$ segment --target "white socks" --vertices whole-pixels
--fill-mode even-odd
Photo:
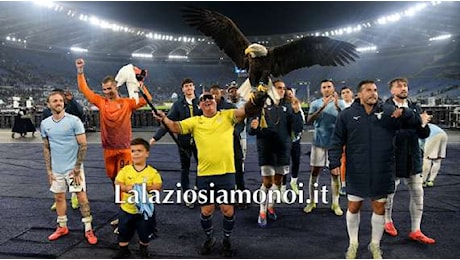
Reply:
[[[435,159],[437,160],[433,160],[432,163],[430,174],[428,181],[434,181],[438,174],[441,166],[441,159]]]
[[[93,219],[91,215],[90,216],[82,218],[82,222],[84,223],[85,228],[85,232],[90,231],[88,230],[92,230],[92,221]]]
[[[339,198],[340,182],[339,180],[340,176],[337,176],[331,175],[331,180],[332,198],[332,203],[335,205],[339,205]]]
[[[360,221],[360,212],[354,214],[347,210],[346,214],[346,218],[347,228],[350,244],[358,244],[358,237]]]
[[[372,234],[371,239],[371,243],[375,244],[380,246],[380,242],[382,238],[384,230],[385,220],[384,216],[382,215],[378,215],[375,213],[373,213],[371,219]]]
[[[272,192],[273,196],[271,200],[269,198],[268,204],[268,208],[272,209],[273,208],[277,198],[277,194],[281,193],[280,192],[279,187],[277,185],[273,184],[272,185],[270,188],[271,192]],[[267,198],[268,200],[268,197]]]
[[[314,176],[311,174],[310,173],[309,188],[309,196],[310,196],[309,198],[311,202],[311,203],[315,203],[314,196],[314,191],[315,189],[314,184],[317,183],[318,179],[319,179],[318,176]]]
[[[261,192],[265,193],[266,197],[265,195],[266,200],[261,203],[260,206],[260,213],[264,213],[264,215],[267,211],[267,202],[268,198],[267,193],[268,189],[262,184],[260,188]]]
[[[392,219],[392,214],[393,202],[394,198],[397,188],[400,183],[400,179],[396,179],[395,182],[395,188],[394,193],[390,194],[387,196],[387,200],[385,206],[385,223],[388,223],[393,222]]]
[[[62,216],[58,216],[57,219],[57,223],[58,223],[60,227],[67,227],[67,223],[68,219],[66,215]]]
[[[410,182],[408,185],[410,196],[409,208],[410,212],[411,220],[411,231],[414,232],[421,229],[420,228],[423,212],[423,205],[424,193],[422,185],[422,179],[419,173],[410,177]]]

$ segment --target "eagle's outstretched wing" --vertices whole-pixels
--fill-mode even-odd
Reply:
[[[335,66],[339,65],[343,66],[353,61],[358,57],[356,49],[354,45],[347,42],[331,39],[327,37],[318,37],[308,36],[284,45],[271,49],[272,63],[271,74],[275,77],[282,76],[296,69],[313,66],[313,65],[328,66]]]
[[[194,27],[195,27],[205,35],[213,38],[218,47],[224,51],[228,57],[230,57],[237,67],[244,69],[248,69],[248,62],[244,52],[247,47],[251,44],[233,21],[229,18],[217,12],[193,7],[187,7],[182,10],[184,19],[186,23]]]

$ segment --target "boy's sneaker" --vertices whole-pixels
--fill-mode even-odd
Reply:
[[[66,227],[62,227],[58,226],[55,232],[51,234],[48,238],[51,241],[56,240],[61,237],[68,234],[69,232],[68,228]]]
[[[427,181],[426,184],[427,187],[433,187],[434,186],[434,182],[432,181]]]
[[[85,237],[89,244],[93,245],[97,244],[98,240],[96,236],[95,236],[93,231],[91,230],[89,230],[85,232]]]
[[[297,196],[299,193],[299,188],[297,182],[292,182],[291,180],[290,184],[291,188],[294,192]]]
[[[357,255],[358,248],[359,244],[357,243],[351,243],[348,248],[346,253],[345,256],[346,259],[356,259]]]
[[[78,209],[79,207],[78,197],[75,195],[76,196],[72,195],[71,198],[71,205],[72,209]],[[73,192],[72,194],[74,194]]]
[[[230,240],[228,238],[224,238],[222,244],[222,248],[221,255],[226,258],[229,258],[233,256],[233,249],[232,249]]]
[[[208,238],[201,246],[199,251],[200,255],[209,255],[211,253],[212,249],[215,244],[216,240],[215,238]]]
[[[394,237],[398,235],[398,233],[393,223],[394,222],[388,222],[390,223],[386,223],[384,227],[385,232],[389,235]]]
[[[339,204],[332,204],[331,209],[334,213],[334,214],[338,216],[342,216],[343,214],[343,213],[342,209],[341,209]]]
[[[267,210],[268,216],[268,218],[275,221],[277,220],[277,215],[274,209],[275,208],[270,208]]]
[[[50,208],[51,211],[55,211],[56,209],[56,202],[54,202]]]
[[[316,203],[308,203],[303,210],[304,212],[308,214],[309,213],[314,209],[316,208]]]
[[[380,246],[374,243],[370,243],[368,246],[368,248],[371,254],[373,259],[381,259],[383,258],[382,255],[383,254],[380,248]]]
[[[265,213],[260,213],[258,219],[258,223],[259,227],[266,227],[267,225],[267,217]]]
[[[409,238],[412,240],[419,242],[423,244],[435,244],[435,240],[431,238],[428,237],[421,232],[421,230],[417,230],[417,231],[409,233]]]

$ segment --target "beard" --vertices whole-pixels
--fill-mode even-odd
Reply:
[[[64,107],[58,106],[60,107],[56,107],[52,108],[52,112],[53,111],[58,114],[62,112],[64,109]]]
[[[400,99],[407,99],[408,95],[407,93],[399,93],[401,94],[397,94],[396,97],[398,97]]]
[[[370,99],[367,99],[365,103],[368,105],[375,105],[377,103],[377,99],[375,98],[376,99],[372,98],[368,98]]]

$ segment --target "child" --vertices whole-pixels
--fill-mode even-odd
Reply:
[[[158,171],[146,163],[149,153],[150,144],[142,138],[137,138],[131,141],[131,149],[133,164],[126,166],[120,170],[115,180],[115,185],[118,186],[122,194],[122,203],[120,208],[118,229],[119,233],[118,237],[119,247],[119,251],[114,258],[128,258],[131,253],[128,247],[130,241],[136,230],[138,234],[141,258],[149,258],[147,249],[149,241],[154,235],[156,224],[155,209],[152,216],[146,217],[138,210],[135,203],[129,203],[135,201],[129,197],[134,196],[130,191],[134,190],[136,185],[146,184],[147,191],[156,190],[160,190],[162,186],[162,180]],[[142,196],[138,199],[142,201]]]

